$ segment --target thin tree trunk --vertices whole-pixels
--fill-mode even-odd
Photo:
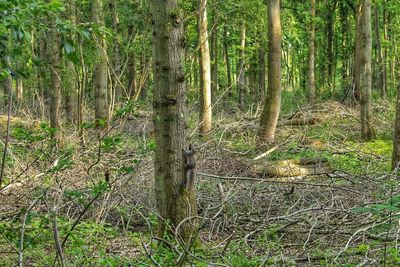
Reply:
[[[3,87],[3,91],[4,103],[4,107],[7,107],[9,102],[8,98],[9,94],[12,89],[12,81],[11,77],[7,77],[2,80]]]
[[[258,69],[258,91],[260,99],[262,99],[264,98],[265,90],[266,73],[265,56],[265,51],[264,42],[261,42],[260,46],[258,50],[258,58],[259,56],[258,62],[259,60]]]
[[[232,95],[233,88],[232,87],[231,67],[230,60],[229,52],[228,35],[228,29],[227,25],[224,25],[224,29],[223,42],[225,59],[226,63],[227,77],[227,86],[229,91],[228,92],[229,97],[233,96]]]
[[[280,111],[282,86],[281,81],[282,74],[281,73],[281,57],[282,53],[281,42],[281,33],[280,10],[280,0],[267,0],[268,10],[268,30],[269,42],[268,65],[268,89],[264,109],[261,118],[260,124],[259,141],[269,143],[273,142],[275,138],[275,133]]]
[[[335,79],[334,75],[335,65],[334,52],[333,45],[334,31],[335,17],[337,5],[338,0],[333,0],[333,2],[330,7],[328,11],[327,34],[327,51],[328,79],[328,85],[332,87],[333,88],[335,88]]]
[[[351,98],[350,103],[360,103],[361,101],[361,92],[360,77],[361,63],[362,65],[361,58],[361,44],[362,40],[361,29],[361,20],[362,20],[361,16],[362,0],[359,0],[359,2],[357,6],[356,17],[356,41],[355,46],[354,79],[354,90],[353,94],[350,95]]]
[[[107,79],[107,60],[104,54],[107,50],[107,46],[105,36],[101,36],[98,40],[99,47],[97,48],[95,65],[94,76],[94,82],[95,104],[95,118],[98,120],[108,120],[109,116],[108,102]],[[92,3],[92,19],[94,23],[101,27],[104,27],[104,21],[103,4],[102,0],[94,0]]]
[[[60,118],[61,96],[61,90],[62,84],[60,67],[61,63],[61,59],[60,57],[61,53],[60,48],[60,37],[57,31],[55,22],[52,22],[50,33],[50,49],[49,53],[51,72],[51,78],[52,84],[50,106],[50,126],[56,130],[54,137],[57,143],[61,140],[61,134],[60,130],[61,126]]]
[[[78,106],[77,108],[78,102],[78,95],[77,78],[75,74],[75,67],[74,63],[67,59],[66,66],[66,77],[69,77],[65,81],[66,101],[66,105],[67,117],[74,123],[78,123]],[[76,10],[75,1],[66,1],[69,19],[73,25],[76,25]],[[69,37],[74,41],[76,41],[74,35]]]
[[[380,91],[381,97],[381,98],[385,99],[386,97],[386,90],[385,77],[384,79],[385,74],[383,60],[383,54],[381,42],[379,19],[379,11],[377,6],[376,4],[374,8],[375,24],[375,29],[377,60],[377,64],[378,64],[377,68],[378,74],[377,85]]]
[[[121,58],[120,53],[119,32],[119,18],[117,9],[117,5],[118,1],[117,0],[113,0],[110,5],[111,5],[112,15],[112,22],[114,33],[114,37],[113,41],[114,45],[114,70],[115,74],[114,83],[114,88],[115,102],[118,103],[121,97],[122,93],[122,89],[120,84],[118,80],[121,78]]]
[[[362,2],[361,6],[360,25],[360,36],[362,39],[360,46],[360,87],[362,92],[361,103],[361,134],[363,139],[368,140],[372,139],[374,136],[374,132],[372,128],[371,101],[372,74],[371,67],[372,36],[371,31],[371,0],[361,0]]]
[[[134,49],[131,49],[129,54],[128,57],[129,57],[128,62],[128,98],[130,99],[136,94],[137,86],[137,79],[136,60],[136,55]],[[128,33],[131,39],[132,37],[133,39],[134,32],[133,25],[129,25],[128,29]]]
[[[398,86],[397,93],[396,114],[395,124],[393,140],[393,144],[392,163],[392,170],[394,170],[399,169],[400,157],[400,83]]]
[[[246,35],[246,24],[244,20],[241,25],[240,32],[240,55],[239,59],[238,76],[238,85],[239,101],[239,105],[241,109],[244,109],[244,99],[246,87],[245,76],[245,71],[246,73],[245,66],[245,55]]]
[[[315,25],[314,21],[315,17],[315,0],[310,0],[310,13],[311,19],[309,42],[308,68],[308,91],[309,103],[314,103],[316,99],[315,78]]]
[[[162,235],[167,229],[166,221],[187,240],[191,238],[195,228],[197,211],[193,183],[195,167],[194,165],[193,150],[186,151],[186,119],[187,115],[186,104],[186,86],[183,62],[185,49],[184,45],[183,20],[176,0],[151,0],[151,6],[153,17],[153,71],[154,77],[153,112],[156,146],[154,162],[155,192],[157,207],[161,217],[159,221],[159,234]],[[180,228],[176,229],[179,224]]]
[[[212,7],[213,14],[212,30],[211,47],[211,54],[210,52],[212,65],[211,66],[211,90],[214,94],[215,93],[217,92],[219,88],[218,73],[218,57],[219,53],[218,46],[218,25],[219,21],[218,16],[219,16],[218,11],[218,1],[213,0],[213,9]]]
[[[208,40],[207,13],[207,0],[199,0],[199,16],[198,20],[199,32],[199,45],[200,47],[199,52],[200,74],[200,85],[201,90],[200,95],[200,133],[205,134],[211,131],[212,127],[212,119],[211,96],[211,73],[210,54]]]

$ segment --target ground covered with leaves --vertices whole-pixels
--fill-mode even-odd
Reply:
[[[5,187],[0,190],[0,266],[53,266],[65,262],[67,266],[175,266],[185,257],[187,266],[398,266],[400,262],[399,236],[400,194],[398,182],[390,170],[394,105],[384,102],[374,105],[376,139],[367,143],[359,139],[359,114],[356,108],[351,108],[336,102],[328,102],[285,111],[280,120],[276,143],[266,147],[257,145],[259,108],[255,107],[247,114],[224,107],[217,107],[214,131],[208,137],[198,137],[196,131],[197,119],[195,115],[190,118],[189,139],[197,148],[197,174],[196,187],[200,226],[197,243],[189,246],[172,237],[160,238],[155,235],[158,219],[153,198],[153,173],[152,156],[155,145],[152,135],[152,114],[139,104],[130,104],[120,109],[106,130],[99,131],[93,124],[87,123],[80,132],[66,122],[64,126],[63,143],[57,151],[51,141],[52,129],[45,123],[16,116],[12,119],[12,135],[5,176]],[[4,141],[6,117],[2,116],[0,130]],[[300,172],[295,174],[292,168],[299,168]]]

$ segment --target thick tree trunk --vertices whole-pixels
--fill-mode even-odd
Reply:
[[[315,25],[314,21],[315,17],[315,0],[310,0],[310,13],[311,19],[309,37],[309,45],[308,66],[308,93],[309,103],[314,103],[316,99],[315,78],[315,37],[316,39],[315,32]]]
[[[192,151],[185,151],[186,141],[186,119],[187,115],[186,104],[186,89],[185,76],[183,67],[185,46],[184,48],[183,20],[176,0],[151,0],[151,6],[153,17],[153,60],[154,92],[153,96],[155,139],[157,144],[154,159],[155,181],[155,191],[157,207],[160,214],[159,226],[160,234],[167,230],[166,224],[167,220],[174,229],[179,225],[178,232],[186,239],[190,239],[197,222],[194,218],[197,214],[196,204],[193,183],[195,169]]]
[[[52,86],[50,100],[50,126],[56,130],[54,137],[57,142],[61,141],[61,136],[60,129],[61,125],[60,118],[61,94],[62,84],[60,67],[61,63],[61,59],[60,57],[61,53],[60,48],[60,37],[58,33],[54,21],[51,26],[50,37],[50,49],[49,53],[51,72],[51,76]]]
[[[281,33],[280,10],[280,0],[267,0],[268,10],[268,30],[269,42],[268,65],[268,89],[264,109],[261,118],[260,124],[259,141],[269,143],[274,141],[275,137],[275,132],[280,111],[281,101],[281,93],[282,89],[281,80],[281,56],[282,52],[281,43]]]
[[[228,29],[227,25],[224,25],[224,29],[223,42],[224,52],[226,64],[227,78],[227,84],[228,94],[230,98],[232,95],[233,88],[232,87],[231,67],[230,60],[229,52],[228,35]]]
[[[199,52],[200,74],[200,116],[199,118],[200,122],[200,133],[205,134],[211,131],[212,127],[212,118],[211,95],[211,72],[210,55],[208,39],[207,14],[207,0],[199,0],[199,15],[198,19],[199,41]]]
[[[392,170],[394,170],[399,169],[400,159],[400,85],[398,85],[397,93],[396,114],[395,124],[393,140],[393,144],[392,163]]]
[[[362,138],[366,140],[372,139],[374,136],[374,132],[371,124],[372,122],[371,117],[371,92],[372,82],[371,59],[372,44],[371,21],[371,0],[359,0],[362,1],[361,7],[360,24],[360,36],[362,39],[360,46],[360,87],[362,92],[361,103],[361,130]]]
[[[238,85],[239,101],[239,105],[241,109],[244,109],[244,99],[246,87],[245,76],[245,71],[246,73],[245,66],[245,55],[246,35],[246,25],[244,20],[241,25],[240,32],[240,55],[239,59],[238,76]]]
[[[107,50],[107,46],[105,36],[101,36],[98,40],[98,46],[96,54],[95,68],[94,73],[94,82],[95,104],[95,118],[98,120],[108,120],[109,116],[108,102],[107,79],[107,62],[105,54]],[[104,21],[103,4],[102,0],[94,0],[92,3],[92,19],[94,23],[101,27],[104,27]]]

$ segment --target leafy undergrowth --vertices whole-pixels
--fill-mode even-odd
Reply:
[[[391,133],[392,108],[385,103],[386,115],[379,113],[375,122],[378,138],[367,142],[359,140],[358,111],[333,102],[298,109],[289,109],[281,118],[282,123],[277,132],[276,148],[261,160],[270,161],[311,158],[325,158],[331,167],[327,173],[298,180],[271,180],[254,173],[249,166],[250,161],[270,148],[257,146],[257,138],[259,109],[254,108],[248,115],[236,111],[221,109],[216,118],[214,131],[207,137],[196,137],[197,116],[193,115],[189,119],[190,140],[198,147],[197,201],[202,221],[197,243],[187,248],[179,239],[168,237],[161,239],[154,236],[157,231],[157,218],[153,194],[153,173],[152,156],[155,145],[152,135],[151,114],[141,105],[128,104],[119,111],[107,130],[98,130],[92,122],[84,125],[83,135],[79,137],[70,125],[64,124],[64,144],[55,150],[50,138],[54,132],[46,123],[31,123],[22,119],[13,119],[12,137],[5,178],[6,187],[0,191],[0,266],[14,266],[21,257],[25,266],[51,266],[60,264],[58,246],[62,246],[62,253],[67,266],[174,266],[184,257],[189,266],[356,266],[362,264],[370,266],[399,266],[400,252],[397,248],[398,217],[400,213],[399,185],[389,172],[392,148]],[[293,125],[284,122],[304,116],[319,116],[324,119],[315,124]],[[376,111],[383,108],[380,104],[375,106]]]

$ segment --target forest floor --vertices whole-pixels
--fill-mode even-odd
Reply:
[[[61,254],[68,266],[174,266],[181,255],[185,252],[190,266],[398,266],[400,262],[399,236],[400,190],[397,180],[390,171],[394,106],[383,101],[374,105],[374,122],[377,138],[366,143],[359,139],[359,111],[336,102],[325,102],[282,114],[278,127],[276,144],[261,148],[256,143],[259,108],[245,114],[227,108],[216,111],[214,131],[207,137],[198,137],[196,133],[197,118],[193,115],[190,119],[190,141],[197,147],[197,202],[202,219],[199,237],[201,244],[183,249],[178,240],[164,240],[168,246],[157,246],[158,239],[154,235],[157,219],[153,197],[153,173],[152,156],[155,145],[152,136],[151,112],[144,112],[142,106],[133,106],[123,109],[111,123],[109,129],[100,133],[89,123],[84,125],[83,138],[78,137],[73,126],[65,124],[62,147],[56,151],[50,141],[52,130],[48,125],[23,116],[13,118],[10,152],[7,161],[5,187],[0,192],[0,266],[17,266],[20,260],[27,266],[52,266],[61,260],[56,257]],[[5,138],[5,117],[0,115],[1,149]]]

